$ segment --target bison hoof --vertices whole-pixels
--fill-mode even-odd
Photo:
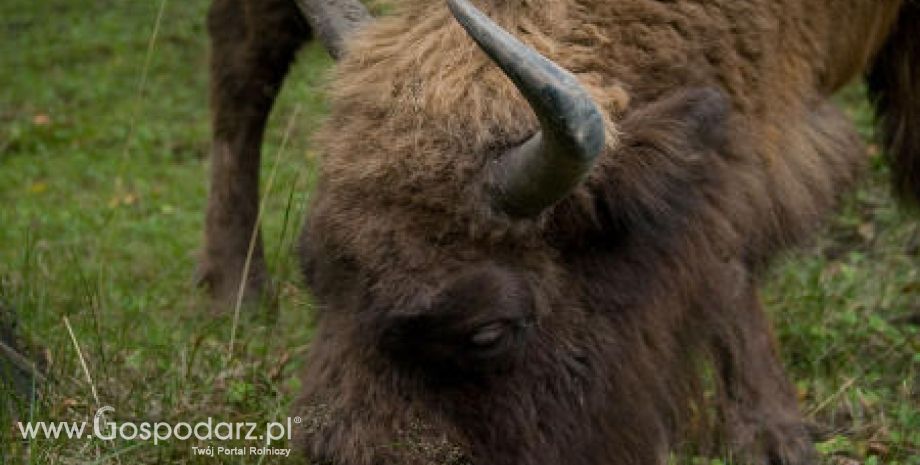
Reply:
[[[744,459],[740,462],[752,465],[813,465],[819,463],[818,455],[806,427],[802,424],[784,424],[771,427],[760,426],[759,431],[747,437],[751,440],[741,444],[736,444],[736,448]]]
[[[200,286],[206,288],[211,298],[210,311],[216,314],[234,313],[239,305],[241,312],[252,313],[259,309],[274,310],[277,306],[277,300],[264,265],[251,266],[245,284],[241,286],[243,267],[223,267],[202,263],[196,274],[196,283]]]

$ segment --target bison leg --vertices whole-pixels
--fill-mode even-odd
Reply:
[[[758,297],[756,289],[753,282],[741,297],[741,306],[734,309],[734,334],[719,345],[719,366],[722,378],[724,427],[730,447],[740,455],[745,462],[753,465],[806,464],[816,463],[816,455],[804,421],[798,407],[794,386],[788,381],[779,358],[773,334]]]
[[[308,37],[309,31],[292,0],[214,0],[208,15],[208,28],[211,41],[211,75],[210,79],[212,122],[211,175],[206,217],[204,250],[199,263],[199,281],[208,287],[219,309],[235,301],[245,278],[242,289],[247,300],[260,297],[268,279],[258,224],[260,149],[266,122],[279,89],[297,50]],[[251,246],[252,250],[248,271],[244,271]]]

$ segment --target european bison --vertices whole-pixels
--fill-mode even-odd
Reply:
[[[811,464],[815,456],[757,296],[757,282],[771,256],[815,229],[840,192],[852,184],[866,158],[859,136],[828,96],[866,72],[900,193],[920,199],[919,3],[899,0],[476,0],[484,15],[465,0],[400,0],[389,15],[359,29],[369,18],[362,6],[342,0],[215,0],[209,17],[213,48],[213,100],[215,136],[204,273],[218,299],[232,299],[239,284],[257,208],[258,149],[266,115],[296,49],[313,34],[342,56],[329,91],[331,115],[315,137],[322,156],[320,177],[300,244],[305,278],[317,302],[317,326],[298,409],[308,420],[297,442],[315,462],[348,465],[395,464],[563,465],[662,464],[689,439],[727,444],[738,459],[753,464]],[[247,287],[255,293],[266,280],[258,239]]]

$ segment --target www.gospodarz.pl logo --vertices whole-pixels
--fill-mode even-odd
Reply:
[[[155,445],[169,441],[186,441],[194,439],[200,441],[259,441],[266,447],[254,448],[227,447],[209,448],[193,447],[195,454],[211,455],[215,452],[226,455],[288,455],[291,449],[277,449],[269,447],[275,442],[291,440],[293,426],[302,422],[300,417],[287,418],[284,422],[236,422],[216,421],[211,417],[195,423],[183,422],[172,423],[166,422],[119,422],[106,419],[106,414],[114,413],[115,409],[109,406],[103,406],[96,411],[92,422],[19,422],[17,426],[23,440],[46,439],[74,439],[95,438],[103,440],[147,441]]]

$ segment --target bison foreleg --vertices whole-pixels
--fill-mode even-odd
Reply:
[[[211,75],[210,79],[212,120],[211,179],[208,199],[205,230],[205,245],[199,266],[200,282],[208,287],[215,300],[216,308],[223,309],[236,301],[240,293],[248,300],[260,297],[265,289],[268,278],[258,223],[260,149],[266,122],[279,89],[297,50],[309,35],[309,30],[292,0],[214,0],[208,14],[208,28],[211,41]]]
[[[804,421],[798,407],[794,388],[785,375],[771,328],[759,300],[754,283],[738,299],[738,304],[733,310],[733,332],[718,344],[717,359],[721,375],[723,424],[730,448],[741,457],[741,462],[756,465],[801,465],[817,463],[816,455]]]

